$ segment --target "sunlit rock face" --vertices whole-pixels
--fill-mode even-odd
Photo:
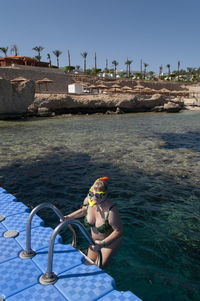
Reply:
[[[21,83],[17,83],[13,84],[8,80],[0,78],[0,119],[13,118],[22,116],[26,112],[29,105],[34,102],[35,89],[35,85],[34,81],[28,80]]]

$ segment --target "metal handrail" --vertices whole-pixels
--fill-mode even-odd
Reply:
[[[75,220],[66,220],[57,226],[54,230],[51,236],[50,241],[48,253],[48,257],[47,270],[45,274],[40,277],[40,283],[43,284],[50,284],[55,283],[56,279],[57,281],[57,276],[52,272],[53,258],[53,253],[55,241],[57,234],[62,230],[63,226],[64,228],[67,224],[69,228],[70,224],[78,226],[78,227],[85,237],[88,240],[89,244],[93,245],[95,244],[93,240],[83,225],[79,221]],[[100,268],[102,264],[102,254],[100,249],[98,252],[98,260],[97,264]]]
[[[44,208],[48,208],[53,209],[53,210],[57,215],[60,219],[64,220],[65,219],[63,215],[59,209],[53,205],[49,203],[42,203],[34,208],[29,215],[27,222],[26,231],[26,249],[20,253],[20,257],[23,258],[32,258],[35,254],[35,253],[31,248],[31,226],[32,220],[35,214],[40,210]],[[73,235],[72,246],[76,247],[76,233],[72,226],[69,225],[69,227]]]

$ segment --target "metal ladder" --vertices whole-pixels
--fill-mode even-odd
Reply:
[[[72,242],[72,246],[76,248],[77,247],[76,238],[76,233],[74,229],[71,225],[77,226],[89,243],[90,245],[94,245],[95,243],[82,223],[76,220],[67,220],[62,222],[56,227],[51,235],[48,252],[48,257],[47,270],[45,274],[41,276],[39,280],[41,284],[45,285],[52,284],[56,282],[58,278],[52,271],[53,255],[55,241],[56,237],[63,228],[67,226],[71,230],[73,237]],[[42,203],[34,208],[29,215],[27,222],[26,229],[26,249],[22,251],[19,255],[21,259],[28,259],[32,258],[36,255],[35,251],[31,249],[31,226],[32,220],[35,214],[40,210],[44,208],[49,208],[53,210],[57,215],[60,219],[64,220],[64,216],[58,208],[53,205],[49,203]],[[101,250],[99,249],[98,254],[97,266],[101,267],[102,263],[102,257]],[[88,256],[84,255],[86,258]]]

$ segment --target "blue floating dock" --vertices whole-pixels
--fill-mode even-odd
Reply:
[[[54,248],[53,270],[58,277],[57,283],[49,285],[41,285],[39,282],[39,277],[46,272],[47,264],[49,242],[53,229],[44,226],[43,220],[36,215],[33,217],[31,233],[31,247],[37,254],[31,259],[21,259],[18,254],[26,248],[26,225],[29,214],[29,208],[22,203],[17,201],[16,197],[9,193],[4,189],[0,187],[0,282],[0,300],[11,301],[39,301],[97,301],[143,301],[130,291],[124,292],[116,290],[115,280],[101,269],[95,265],[87,265],[83,254],[70,245],[64,245],[60,236],[57,235]],[[4,233],[9,230],[15,230],[20,233],[14,238],[5,238]]]

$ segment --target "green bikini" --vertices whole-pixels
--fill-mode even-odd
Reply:
[[[106,216],[105,223],[102,225],[98,227],[96,227],[97,231],[101,233],[106,233],[110,231],[110,229],[112,229],[111,225],[110,225],[108,220],[109,214],[111,210],[115,205],[112,205],[109,209],[109,210]],[[95,227],[95,224],[92,224],[88,223],[87,217],[87,213],[84,219],[85,225],[91,227]],[[88,210],[89,204],[88,206],[87,204],[87,212]]]

